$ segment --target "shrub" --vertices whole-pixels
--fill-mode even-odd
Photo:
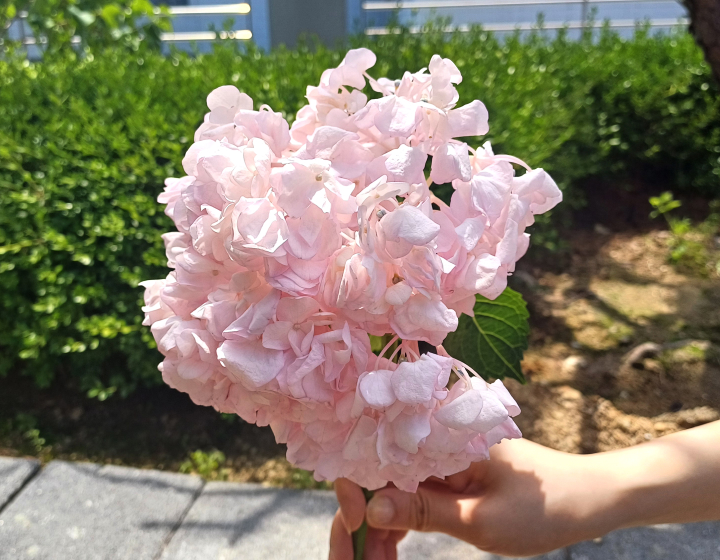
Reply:
[[[214,450],[210,452],[205,452],[201,450],[196,450],[190,454],[188,459],[181,464],[179,468],[180,472],[186,474],[197,474],[208,480],[226,480],[228,477],[228,468],[222,468],[226,461],[226,456],[218,450]]]
[[[33,377],[39,386],[48,385],[57,374],[93,396],[125,395],[139,384],[157,382],[159,358],[149,332],[141,324],[139,281],[167,274],[160,234],[173,228],[155,201],[165,177],[181,174],[180,162],[205,111],[204,97],[216,86],[233,83],[252,97],[257,105],[265,103],[291,117],[304,102],[305,84],[317,82],[323,69],[337,64],[345,52],[308,44],[292,50],[281,48],[265,54],[250,46],[245,52],[220,44],[212,54],[192,56],[175,52],[166,57],[141,46],[135,49],[107,48],[79,56],[66,51],[32,64],[8,49],[0,63],[0,260],[0,375],[17,369]],[[448,36],[434,28],[424,35],[396,34],[373,39],[355,38],[378,53],[378,63],[372,74],[393,76],[425,66],[434,52],[454,59],[466,78],[459,88],[462,100],[483,99],[490,110],[491,139],[497,152],[520,154],[533,166],[544,166],[568,193],[568,207],[582,202],[582,185],[589,177],[606,176],[608,187],[638,175],[687,191],[716,195],[720,170],[720,102],[701,54],[688,34],[654,37],[642,30],[629,42],[606,31],[599,40],[570,41],[562,34],[553,39],[539,33],[500,40],[478,28]],[[554,230],[546,228],[534,238],[552,248]]]
[[[170,30],[167,7],[157,8],[148,0],[4,0],[0,10],[0,41],[7,41],[11,38],[10,23],[24,11],[27,15],[24,23],[28,25],[32,36],[42,45],[42,49],[46,54],[58,51],[72,50],[79,47],[94,48],[120,44],[128,46],[138,45],[142,40],[156,48],[160,46],[160,36],[162,31]],[[70,40],[74,38],[78,39],[78,44]]]
[[[718,245],[720,230],[720,200],[715,200],[710,203],[710,212],[707,218],[698,224],[694,224],[687,218],[679,218],[669,213],[681,206],[681,202],[673,198],[672,192],[664,192],[659,196],[650,198],[649,202],[654,209],[649,216],[655,218],[663,216],[669,228],[668,246],[670,250],[669,261],[681,271],[703,277],[720,276],[720,253]]]

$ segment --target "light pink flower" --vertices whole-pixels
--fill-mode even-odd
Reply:
[[[461,73],[452,61],[434,55],[426,68],[395,80],[368,76],[376,56],[367,49],[350,50],[339,66],[323,72],[318,85],[307,87],[308,104],[299,111],[291,129],[282,116],[265,105],[254,111],[252,100],[233,86],[222,86],[207,96],[209,110],[182,162],[187,177],[167,179],[159,199],[178,231],[163,234],[170,273],[166,279],[145,282],[145,319],[165,360],[159,365],[165,383],[190,395],[193,401],[272,429],[278,442],[286,443],[288,460],[324,481],[344,476],[371,490],[391,483],[410,492],[429,476],[448,476],[489,457],[489,447],[506,438],[521,437],[512,419],[521,410],[499,380],[492,384],[468,373],[467,366],[448,356],[440,344],[457,326],[460,313],[472,315],[477,293],[493,299],[503,291],[518,259],[526,252],[535,215],[549,210],[563,199],[559,188],[542,169],[533,170],[513,156],[494,154],[489,142],[474,150],[465,142],[488,133],[488,112],[478,99],[458,108]],[[452,183],[454,192],[448,204],[436,198],[428,183]],[[369,334],[394,337],[380,357],[372,353]],[[368,101],[362,90],[368,82],[382,97]],[[418,340],[438,347],[437,353],[420,354]]]

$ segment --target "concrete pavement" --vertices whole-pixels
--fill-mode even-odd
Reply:
[[[327,559],[329,527],[337,504],[331,492],[268,488],[261,485],[203,481],[197,477],[164,472],[111,466],[53,461],[40,471],[37,462],[20,459],[0,458],[0,560],[237,560],[323,560]],[[599,543],[583,543],[536,558],[543,560],[720,560],[720,522],[685,525],[670,525],[620,531],[609,535]],[[502,560],[497,556],[485,553],[444,535],[414,533],[401,544],[400,560]]]

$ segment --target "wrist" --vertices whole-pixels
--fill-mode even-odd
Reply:
[[[595,455],[595,467],[599,473],[604,473],[604,486],[607,498],[602,514],[608,531],[638,526],[672,522],[678,513],[678,507],[682,500],[682,482],[687,479],[692,467],[684,458],[673,456],[660,441],[629,448]]]
[[[576,542],[600,537],[612,531],[626,527],[630,522],[628,510],[625,506],[628,494],[628,483],[625,472],[618,465],[615,457],[608,457],[608,453],[577,456],[577,466],[580,477],[577,483],[579,490],[574,498],[577,518],[577,533],[574,537]]]

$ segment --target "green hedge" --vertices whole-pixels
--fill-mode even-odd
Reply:
[[[33,376],[38,385],[48,385],[58,373],[82,390],[104,397],[116,390],[125,394],[141,383],[158,382],[158,355],[147,329],[141,326],[139,280],[164,276],[167,271],[160,235],[172,227],[155,200],[165,177],[181,174],[180,162],[203,115],[207,93],[218,85],[233,83],[253,97],[257,105],[265,103],[291,117],[303,103],[306,84],[316,84],[323,69],[337,64],[345,51],[313,46],[264,54],[250,47],[245,53],[220,45],[213,54],[194,56],[176,53],[166,57],[149,50],[110,49],[77,59],[64,53],[33,65],[8,51],[0,62],[0,354],[0,375],[17,370]],[[568,206],[582,204],[584,182],[591,177],[604,176],[609,189],[633,177],[687,191],[717,196],[720,177],[720,104],[709,70],[691,38],[684,33],[656,38],[640,31],[634,40],[624,41],[606,31],[599,40],[568,41],[564,36],[549,38],[539,34],[498,41],[493,35],[479,29],[447,36],[435,29],[422,36],[402,34],[353,41],[371,47],[380,59],[372,74],[393,76],[425,66],[435,52],[453,59],[466,77],[459,87],[462,102],[478,98],[487,103],[491,121],[491,138],[497,152],[512,153],[551,172],[567,193]],[[551,228],[535,238],[552,245]]]

